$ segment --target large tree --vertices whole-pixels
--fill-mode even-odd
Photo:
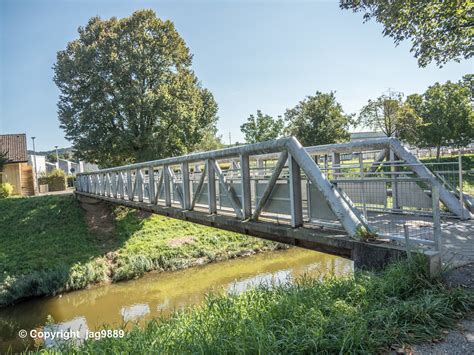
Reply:
[[[396,137],[406,141],[413,142],[421,122],[421,120],[412,107],[411,107],[403,101],[403,94],[398,92],[389,92],[391,93],[381,95],[376,100],[369,100],[367,104],[362,108],[358,119],[357,124],[366,127],[382,132],[389,137]]]
[[[265,141],[275,139],[282,135],[284,124],[283,119],[274,119],[272,116],[264,114],[258,109],[255,117],[252,113],[248,118],[247,122],[241,125],[240,128],[245,137],[246,143],[253,143]]]
[[[192,55],[171,21],[161,21],[151,9],[134,12],[129,18],[103,20],[98,17],[91,18],[86,26],[79,28],[79,38],[69,43],[65,50],[58,52],[54,80],[61,92],[58,107],[60,124],[66,133],[66,138],[72,141],[76,157],[107,166],[160,158],[192,152],[209,130],[214,130],[217,119],[217,105],[211,93],[200,86],[197,78],[191,68]]]
[[[311,145],[330,144],[349,140],[350,136],[348,130],[352,120],[351,116],[344,113],[342,107],[336,100],[334,92],[326,93],[316,92],[315,96],[309,96],[302,100],[294,108],[286,110],[285,117],[288,125],[286,130],[288,134],[296,136],[301,143],[306,146]]]
[[[452,60],[457,61],[470,58],[474,55],[474,4],[472,0],[399,0],[395,1],[383,0],[340,0],[340,8],[347,9],[364,13],[364,20],[367,21],[373,18],[384,26],[383,35],[392,37],[397,45],[404,40],[411,40],[412,44],[411,50],[417,59],[420,66],[424,67],[434,60],[440,66]]]
[[[415,94],[408,97],[407,101],[415,110],[422,119],[423,123],[420,130],[418,138],[418,143],[420,146],[437,147],[437,158],[439,159],[441,146],[451,145],[458,146],[464,146],[471,142],[474,137],[474,114],[470,99],[470,92],[468,88],[460,83],[454,83],[449,81],[444,84],[437,83],[429,87],[423,95],[419,95]]]

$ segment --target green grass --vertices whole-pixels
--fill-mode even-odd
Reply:
[[[155,215],[144,218],[136,211],[124,208],[115,208],[114,213],[115,231],[112,236],[97,235],[89,232],[83,211],[72,195],[62,195],[27,198],[0,199],[0,307],[24,298],[43,295],[51,295],[70,290],[81,289],[92,283],[107,281],[117,281],[137,277],[148,271],[155,270],[173,270],[238,256],[246,252],[253,251],[271,250],[282,246],[277,244],[233,233]],[[187,240],[187,243],[179,243],[179,240]]]
[[[70,343],[59,350],[92,353],[157,353],[182,354],[186,353],[221,354],[323,353],[352,353],[369,354],[387,351],[391,347],[439,338],[443,329],[452,327],[458,319],[474,309],[474,294],[458,289],[449,290],[437,280],[429,279],[421,263],[409,264],[405,262],[392,265],[381,274],[359,273],[348,277],[319,279],[302,278],[298,283],[270,287],[263,285],[239,295],[209,295],[204,304],[176,312],[169,317],[149,321],[143,328],[138,326],[126,333],[125,337],[88,341],[76,348]]]

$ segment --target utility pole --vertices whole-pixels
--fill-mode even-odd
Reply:
[[[231,146],[232,145],[231,136],[231,132],[229,132],[229,145]]]
[[[58,151],[58,147],[59,146],[55,145],[56,153],[56,161],[57,159],[56,164],[57,169],[59,169],[59,158]]]
[[[33,155],[34,165],[34,174],[35,172],[34,179],[34,186],[35,194],[39,192],[38,185],[37,168],[37,164],[35,146],[35,141],[36,137],[34,136],[32,137],[31,137],[33,145],[33,149],[34,157]]]

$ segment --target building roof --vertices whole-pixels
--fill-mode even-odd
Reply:
[[[351,141],[356,140],[360,140],[374,138],[379,138],[386,137],[386,135],[382,132],[376,132],[370,131],[372,132],[351,132],[350,135]]]
[[[0,153],[7,153],[8,163],[19,162],[24,162],[28,161],[27,153],[26,134],[8,134],[4,135],[0,135]]]

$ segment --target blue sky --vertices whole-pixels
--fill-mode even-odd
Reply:
[[[172,20],[194,55],[193,67],[202,84],[213,92],[219,105],[219,131],[227,142],[230,131],[234,142],[243,140],[239,127],[249,115],[258,109],[275,116],[294,106],[307,95],[334,90],[345,111],[355,113],[371,98],[376,97],[390,88],[408,94],[423,91],[436,81],[459,80],[463,74],[474,71],[472,62],[451,63],[440,69],[434,66],[421,69],[409,51],[409,42],[395,47],[391,38],[384,38],[381,33],[383,27],[375,22],[363,23],[362,15],[340,10],[337,1],[215,1],[63,0],[0,0],[0,133],[25,133],[37,136],[37,150],[51,149],[54,145],[69,146],[58,123],[56,107],[59,92],[52,80],[56,52],[64,48],[67,42],[77,37],[77,28],[87,22],[90,17],[98,15],[103,18],[129,16],[133,11],[144,8],[154,9],[159,17]]]

